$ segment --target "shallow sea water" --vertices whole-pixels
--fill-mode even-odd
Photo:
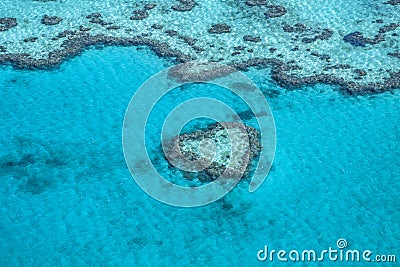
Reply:
[[[267,265],[257,261],[257,251],[267,245],[272,249],[310,249],[321,250],[336,246],[338,238],[345,238],[352,249],[368,249],[377,254],[400,254],[400,211],[398,205],[400,194],[400,124],[399,91],[364,97],[346,97],[337,92],[334,87],[321,85],[290,91],[278,87],[271,81],[268,70],[251,70],[247,73],[265,93],[274,115],[277,131],[277,148],[272,170],[261,188],[253,194],[248,193],[246,183],[241,183],[222,200],[203,207],[191,209],[177,208],[160,203],[145,194],[135,183],[126,167],[122,151],[121,136],[124,112],[134,92],[148,77],[172,64],[145,49],[111,47],[101,50],[90,50],[51,71],[18,71],[6,66],[0,68],[0,263],[4,266],[28,265],[33,266],[68,265],[171,266],[203,265],[216,266],[238,266]]]
[[[238,62],[254,58],[276,58],[284,62],[292,62],[300,67],[292,69],[289,73],[302,77],[321,73],[326,73],[359,83],[382,82],[389,76],[389,72],[399,72],[399,59],[388,54],[399,50],[400,27],[385,34],[385,41],[378,44],[364,47],[355,47],[343,41],[344,36],[353,32],[362,32],[366,38],[374,38],[381,27],[395,23],[399,23],[400,11],[398,6],[384,4],[387,0],[368,1],[364,0],[347,1],[340,0],[330,3],[323,0],[287,1],[275,0],[268,3],[272,5],[282,5],[288,10],[284,16],[266,19],[264,13],[267,9],[263,6],[251,7],[247,6],[244,1],[231,0],[227,1],[219,1],[197,0],[198,5],[189,12],[176,12],[170,8],[179,1],[154,0],[156,7],[148,12],[150,16],[142,20],[130,20],[134,10],[142,9],[145,4],[150,4],[148,0],[118,0],[96,1],[91,0],[21,1],[5,0],[0,3],[0,17],[15,17],[19,25],[0,34],[0,45],[7,47],[7,51],[1,53],[28,53],[34,58],[47,58],[49,52],[60,48],[61,44],[70,37],[52,39],[65,30],[79,31],[80,26],[92,29],[86,33],[93,35],[104,34],[108,36],[121,37],[146,36],[151,39],[163,42],[196,60],[218,60],[222,58],[224,63]],[[331,38],[308,43],[298,40],[297,33],[284,32],[283,27],[288,24],[293,25],[301,22],[307,27],[308,37],[315,36],[315,32],[326,28],[332,30],[333,34]],[[122,28],[115,30],[105,30],[110,25],[102,26],[89,22],[86,16],[94,12],[99,12],[105,21]],[[225,23],[231,26],[233,32],[222,34],[210,34],[206,31],[213,25],[218,23]],[[64,18],[59,24],[51,26],[41,25],[41,19],[44,14]],[[205,51],[197,51],[177,36],[184,36],[197,39],[196,45]],[[244,35],[260,36],[261,42],[247,42],[243,40]],[[351,68],[322,70],[326,67],[349,64]],[[369,75],[360,77],[354,72],[355,68],[365,70]],[[312,52],[330,56],[328,61],[312,55]],[[170,37],[165,30],[176,30],[179,35]],[[154,24],[161,25],[165,28],[156,30],[150,27]],[[36,42],[24,42],[23,39],[37,37]],[[245,48],[237,54],[239,45]],[[376,23],[377,19],[382,19],[384,23]],[[274,53],[270,53],[270,48],[277,49]]]

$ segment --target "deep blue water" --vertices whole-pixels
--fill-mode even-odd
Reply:
[[[253,194],[247,193],[247,187],[240,185],[222,200],[203,207],[190,209],[172,207],[158,202],[145,194],[132,179],[124,161],[121,142],[122,124],[125,110],[135,90],[148,78],[171,64],[144,49],[114,47],[101,50],[91,50],[63,64],[59,69],[50,71],[23,71],[4,66],[0,70],[0,263],[5,266],[24,265],[138,265],[181,266],[193,264],[199,265],[248,266],[257,264],[257,251],[266,245],[276,249],[311,249],[320,250],[335,246],[338,238],[345,238],[352,249],[368,249],[377,254],[400,254],[400,212],[398,203],[400,198],[400,96],[399,91],[366,97],[347,97],[340,94],[332,86],[321,85],[290,91],[279,88],[271,81],[268,70],[252,70],[247,73],[265,93],[273,112],[277,129],[277,150],[272,170],[261,188]],[[230,100],[223,90],[211,94],[221,93],[220,98]],[[173,104],[172,97],[164,102]],[[155,115],[154,124],[160,123]]]

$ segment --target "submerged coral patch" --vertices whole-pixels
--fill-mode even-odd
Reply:
[[[218,123],[210,125],[205,129],[179,135],[171,140],[166,146],[167,154],[176,159],[181,155],[187,160],[191,161],[199,171],[193,172],[185,172],[184,178],[191,179],[197,178],[202,182],[209,182],[221,177],[224,173],[227,174],[227,178],[232,177],[238,174],[243,177],[247,175],[250,170],[251,162],[259,153],[261,149],[260,139],[260,135],[256,129],[249,126],[245,126],[239,123]],[[238,147],[237,154],[233,155],[232,146]],[[206,144],[211,141],[214,145]],[[239,127],[244,127],[242,132]],[[243,142],[248,142],[247,146]],[[174,145],[176,142],[178,146]]]
[[[273,18],[280,17],[286,14],[287,12],[286,8],[283,6],[276,5],[278,6],[270,5],[272,6],[267,6],[268,11],[264,13],[265,17],[268,18]]]
[[[48,26],[59,24],[63,19],[59,17],[55,16],[48,16],[47,14],[43,16],[41,20],[41,23],[45,25],[50,25]]]
[[[191,11],[197,4],[194,0],[177,0],[181,3],[171,6],[172,9],[176,11],[183,12]]]
[[[17,22],[16,18],[0,18],[0,31],[6,31],[12,28],[17,26]]]
[[[261,6],[266,5],[269,3],[265,0],[248,0],[244,3],[247,3],[245,4],[252,7],[255,6]]]
[[[218,23],[220,24],[216,24],[212,25],[210,29],[208,29],[208,32],[212,34],[216,34],[229,33],[232,31],[230,26],[224,23]]]
[[[144,10],[137,10],[133,11],[133,16],[130,17],[131,20],[142,20],[148,17],[149,15],[146,9],[142,9]]]
[[[252,42],[261,42],[261,38],[257,36],[253,36],[247,35],[243,37],[244,42],[245,41]]]
[[[400,5],[400,0],[390,0],[384,3],[385,4],[389,4],[395,6],[396,5]]]

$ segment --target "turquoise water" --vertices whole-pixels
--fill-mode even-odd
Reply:
[[[271,81],[268,70],[252,70],[247,73],[265,93],[273,112],[277,129],[277,150],[272,170],[260,190],[250,194],[244,184],[240,184],[222,200],[203,207],[190,209],[172,207],[158,202],[147,195],[135,184],[126,166],[122,151],[121,136],[124,113],[132,95],[143,81],[172,63],[157,57],[146,49],[112,47],[101,50],[91,50],[63,64],[59,69],[51,71],[18,71],[6,66],[0,69],[0,261],[3,266],[27,265],[36,266],[65,265],[157,266],[184,265],[236,266],[267,265],[257,261],[257,251],[266,245],[276,249],[311,249],[320,250],[335,247],[338,238],[345,238],[352,249],[368,249],[377,254],[400,254],[400,211],[398,205],[400,194],[400,156],[399,91],[366,97],[347,97],[340,94],[333,87],[322,85],[290,91],[279,88]]]

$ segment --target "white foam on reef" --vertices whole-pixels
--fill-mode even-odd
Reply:
[[[125,37],[144,36],[167,44],[194,59],[201,60],[220,60],[224,63],[239,62],[254,58],[276,58],[284,62],[292,61],[298,66],[289,73],[301,77],[317,74],[330,74],[343,79],[360,83],[382,82],[384,78],[389,77],[389,71],[397,73],[400,69],[399,58],[388,56],[388,52],[399,51],[399,37],[391,34],[396,33],[400,36],[400,27],[385,34],[385,41],[364,47],[356,47],[343,41],[344,35],[357,31],[362,32],[365,37],[372,38],[378,33],[380,27],[393,23],[398,23],[399,7],[385,4],[383,0],[373,2],[360,0],[352,1],[340,0],[328,4],[324,0],[288,1],[268,1],[268,5],[283,5],[288,12],[283,16],[267,19],[264,14],[267,10],[266,6],[247,6],[244,1],[214,1],[198,0],[196,5],[191,11],[183,12],[174,11],[171,7],[181,2],[160,0],[152,1],[133,1],[111,0],[104,1],[60,0],[46,2],[34,1],[17,2],[10,0],[0,2],[0,17],[15,17],[19,25],[0,33],[0,45],[7,47],[7,51],[1,53],[28,53],[34,58],[47,58],[48,53],[59,48],[68,37],[51,40],[64,30],[79,31],[79,27],[83,26],[92,29],[87,32],[92,35],[105,34],[106,36]],[[311,38],[316,35],[311,32],[326,29],[333,31],[332,36],[328,39],[305,43],[293,33],[282,31],[285,24],[293,25],[302,22],[307,28]],[[101,13],[103,21],[110,22],[121,29],[107,30],[108,25],[103,26],[89,22],[86,16],[95,12]],[[141,20],[130,20],[134,10],[143,9],[145,4],[155,3],[156,7],[148,11],[149,16]],[[219,23],[225,23],[231,26],[231,33],[211,34],[206,31],[213,25]],[[41,24],[41,17],[46,14],[52,16],[58,16],[63,19],[59,24],[50,26]],[[195,46],[205,50],[197,51],[180,37],[185,36],[197,39]],[[250,42],[242,40],[245,35],[257,36],[261,38],[261,42]],[[339,64],[350,64],[350,69],[325,68]],[[330,55],[328,61],[317,57],[311,52],[316,52],[321,55]],[[356,69],[366,70],[367,75],[362,77],[355,73]],[[174,30],[178,32],[178,36],[169,36],[165,30]],[[38,37],[37,42],[23,42],[28,37]],[[163,29],[152,29],[153,24],[162,25]],[[384,23],[376,23],[376,19],[382,19]],[[236,50],[241,45],[244,50]],[[271,47],[277,51],[271,52]]]

